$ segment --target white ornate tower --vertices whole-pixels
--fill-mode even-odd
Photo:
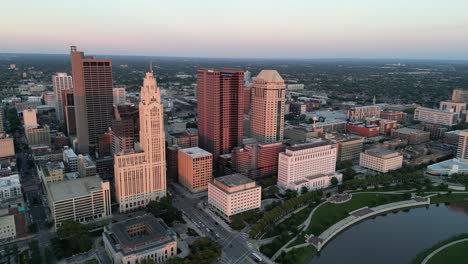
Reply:
[[[141,100],[139,105],[140,127],[140,142],[141,150],[125,151],[115,154],[114,159],[114,167],[116,198],[119,204],[119,211],[123,212],[144,207],[151,201],[166,195],[166,168],[165,145],[164,123],[163,116],[163,108],[160,97],[160,91],[152,71],[146,73],[141,90]]]

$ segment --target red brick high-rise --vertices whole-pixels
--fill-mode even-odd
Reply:
[[[71,46],[71,61],[73,77],[75,112],[78,147],[80,153],[88,153],[91,147],[96,147],[96,140],[98,135],[106,133],[112,122],[113,98],[112,64],[110,59],[100,59],[90,56],[85,56],[83,52],[77,51],[75,46]]]
[[[242,144],[243,128],[243,109],[244,111],[243,96],[244,82],[243,78],[244,72],[239,69],[224,69],[220,70],[202,69],[197,69],[197,108],[198,120],[199,146],[213,154],[213,164],[216,165],[219,155],[230,153],[234,147],[238,147]]]

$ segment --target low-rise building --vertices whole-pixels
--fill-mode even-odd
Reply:
[[[96,165],[92,159],[89,155],[81,155],[81,153],[78,157],[78,171],[80,175],[80,177],[85,177],[96,176],[97,174],[97,170]]]
[[[87,177],[48,183],[46,188],[47,192],[49,205],[55,224],[55,228],[59,228],[63,221],[70,220],[82,223],[88,223],[102,220],[111,216],[111,204],[110,185],[108,181],[103,181],[97,176]]]
[[[406,119],[406,113],[399,111],[386,110],[381,112],[380,113],[380,118],[388,120],[393,120],[399,122],[405,121]]]
[[[466,160],[454,158],[455,159],[451,159],[447,160],[427,166],[426,173],[427,174],[435,176],[449,176],[453,174],[468,174],[468,163]]]
[[[421,130],[404,127],[403,128],[392,130],[392,136],[401,139],[407,139],[409,144],[419,144],[427,142],[430,140],[430,132],[425,131]]]
[[[212,154],[202,149],[197,147],[181,149],[178,152],[178,181],[192,192],[198,192],[202,191],[207,190],[209,182],[212,176],[212,164],[213,160]]]
[[[425,107],[419,107],[415,109],[414,116],[414,120],[415,120],[428,123],[437,124],[445,126],[452,126],[456,124],[458,119],[458,114],[457,113],[444,110],[427,108]]]
[[[77,172],[78,170],[78,157],[75,152],[71,148],[65,147],[63,151],[63,160],[68,169],[68,171],[73,172]]]
[[[337,157],[337,161],[339,162],[352,160],[359,160],[360,154],[362,152],[364,143],[364,138],[360,137],[352,137],[336,142],[338,147]]]
[[[161,219],[155,218],[151,215],[148,214],[138,217],[110,224],[104,228],[103,239],[105,249],[113,264],[135,264],[142,263],[146,260],[152,260],[156,263],[163,263],[172,257],[177,256],[177,238],[176,233],[169,228]]]
[[[48,125],[44,125],[43,127],[29,128],[27,128],[25,132],[27,140],[29,145],[51,145],[51,140],[50,129]]]
[[[457,146],[459,141],[460,133],[463,130],[453,130],[455,131],[450,131],[445,133],[444,138],[444,143],[455,146]]]
[[[48,183],[63,181],[64,177],[65,169],[64,163],[62,162],[54,161],[56,162],[47,162],[47,163],[40,166],[39,174],[42,181],[45,185]]]
[[[18,174],[14,174],[16,175],[12,175],[0,178],[0,201],[6,200],[14,198],[22,197],[21,185]]]
[[[14,141],[13,137],[6,136],[2,138],[0,138],[0,158],[4,158],[8,157],[15,156]]]
[[[222,213],[226,218],[249,210],[260,208],[261,202],[261,186],[258,186],[255,181],[252,180],[241,174],[234,174],[215,178],[210,181],[208,185],[208,203],[215,209]]]
[[[16,238],[16,230],[15,219],[14,215],[10,213],[8,209],[0,209],[0,241],[8,239],[12,239]]]
[[[360,160],[360,166],[373,170],[378,172],[385,173],[389,171],[398,169],[402,167],[403,157],[400,153],[396,151],[378,148],[374,148],[364,151],[366,152],[361,153]]]
[[[380,117],[381,108],[378,106],[374,105],[370,105],[368,106],[364,106],[354,107],[350,108],[347,112],[347,119],[352,120],[363,120],[367,118],[375,117],[376,118]]]
[[[346,126],[347,131],[350,133],[358,135],[365,137],[374,137],[379,135],[380,133],[380,129],[379,125],[374,124],[368,125],[361,122],[349,122]]]

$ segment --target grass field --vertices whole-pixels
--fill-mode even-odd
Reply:
[[[444,194],[438,195],[431,197],[431,204],[444,203],[449,202],[466,201],[464,200],[468,201],[468,193],[453,193],[451,194]]]
[[[450,238],[442,241],[429,248],[418,254],[412,262],[414,264],[420,264],[425,257],[435,250],[441,247],[446,244],[450,243],[450,242],[466,238],[468,238],[468,233],[464,233]],[[468,263],[468,262],[451,262],[445,261],[447,262],[439,262],[442,263]],[[464,251],[468,252],[468,248],[465,247]],[[438,254],[434,256],[435,258]],[[430,262],[428,263],[433,263],[431,262]]]
[[[427,263],[428,264],[436,264],[459,263],[468,263],[468,241],[464,241],[453,245],[445,249],[431,257]]]
[[[317,210],[312,217],[311,222],[306,231],[307,234],[319,235],[328,228],[334,224],[348,216],[350,212],[366,206],[371,207],[405,200],[405,196],[402,194],[387,194],[365,193],[360,194],[353,194],[353,198],[349,201],[342,204],[333,204],[329,203],[325,204],[318,209]]]

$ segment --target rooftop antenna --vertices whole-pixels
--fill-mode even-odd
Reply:
[[[152,60],[150,60],[150,62],[149,69],[152,74],[153,71]]]

